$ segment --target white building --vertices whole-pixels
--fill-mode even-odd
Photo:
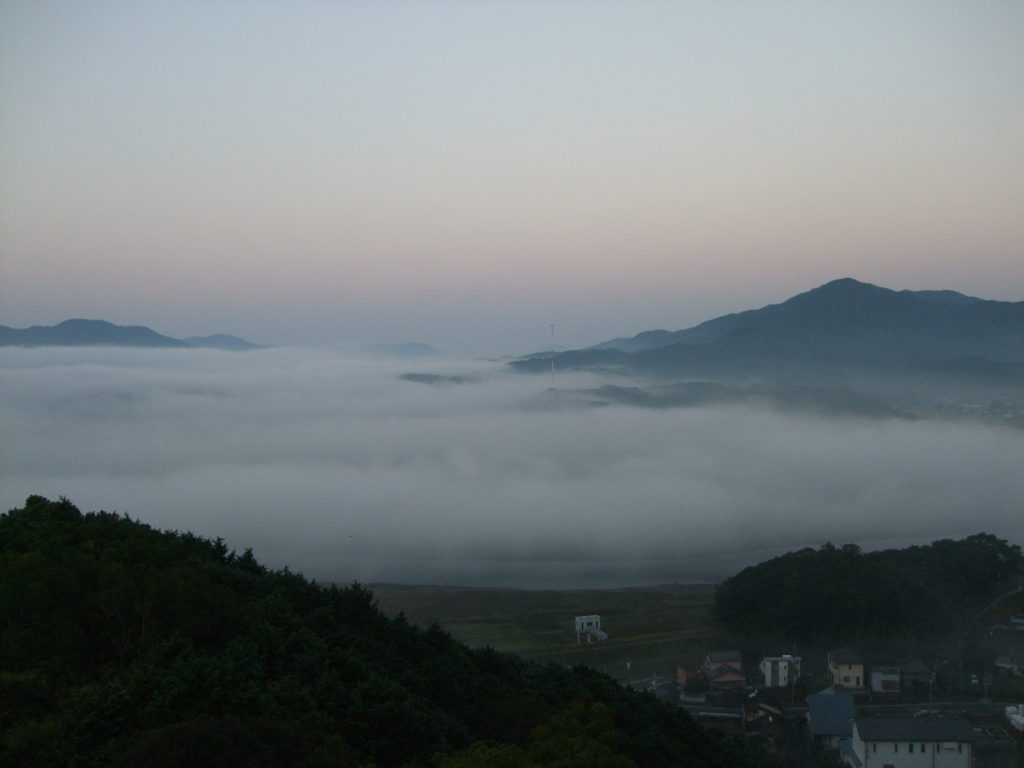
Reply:
[[[784,687],[792,686],[801,675],[801,657],[786,654],[781,656],[763,658],[760,663],[760,669],[765,687],[771,688]]]
[[[600,615],[584,615],[575,617],[575,625],[578,644],[585,636],[588,643],[595,639],[602,641],[607,639],[607,634],[601,630],[601,626]]]
[[[860,689],[868,685],[865,676],[865,665],[863,660],[857,653],[844,649],[831,651],[828,656],[828,665],[832,686],[836,688],[849,688]]]
[[[899,666],[872,666],[870,675],[871,687],[872,692],[887,693],[899,693],[901,686],[901,671]]]
[[[855,768],[970,768],[974,733],[972,725],[967,720],[908,718],[858,718],[853,721],[852,736],[849,748],[843,751],[844,763]]]

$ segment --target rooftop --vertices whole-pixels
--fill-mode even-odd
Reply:
[[[860,738],[865,741],[923,741],[972,742],[975,736],[972,724],[966,720],[958,719],[895,718],[873,717],[865,718],[857,717],[854,722]]]
[[[831,688],[825,691],[807,696],[812,735],[817,736],[850,736],[852,731],[852,722],[856,714],[853,697],[848,694],[835,692]]]

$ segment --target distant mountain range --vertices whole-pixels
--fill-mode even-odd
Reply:
[[[552,356],[530,356],[511,363],[522,370],[548,372],[553,358],[556,369],[602,369],[664,377],[701,377],[715,380],[804,382],[815,380],[835,384],[852,371],[981,377],[995,380],[1024,381],[1024,302],[989,301],[950,291],[896,291],[844,277],[778,304],[716,318],[680,331],[653,330]]]
[[[121,326],[102,320],[70,319],[53,326],[33,326],[22,330],[0,325],[0,346],[38,347],[43,346],[107,346],[153,348],[207,348],[234,351],[241,351],[265,348],[240,338],[224,334],[177,339],[160,334],[145,326]]]

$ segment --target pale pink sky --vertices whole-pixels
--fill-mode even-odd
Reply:
[[[174,336],[227,332],[270,343],[351,344],[419,339],[458,352],[501,354],[544,346],[551,321],[568,347],[656,327],[681,328],[719,314],[774,302],[837,277],[850,276],[895,288],[949,288],[988,298],[1024,300],[1024,5],[1012,2],[788,2],[772,3],[502,2],[330,3],[250,2],[0,2],[0,323],[20,327],[80,316],[147,325]]]

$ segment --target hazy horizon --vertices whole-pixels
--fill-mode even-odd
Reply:
[[[1024,46],[1024,5],[1008,3],[781,2],[773,4],[576,2],[235,3],[40,0],[0,3],[0,321],[18,327],[83,317],[146,325],[178,338],[224,331],[262,343],[340,346],[416,340],[469,356],[519,353],[546,346],[552,322],[560,345],[574,348],[652,328],[680,329],[726,313],[773,303],[844,275],[895,289],[951,289],[989,299],[1019,300],[1024,282]]]
[[[751,553],[837,541],[915,541],[987,531],[1021,541],[1024,432],[979,422],[824,419],[749,406],[678,409],[552,408],[543,398],[550,379],[514,374],[488,358],[587,345],[652,329],[679,330],[722,315],[774,304],[843,276],[897,290],[947,289],[986,299],[1021,301],[1024,293],[1024,4],[1004,2],[644,2],[619,0],[326,2],[162,0],[0,0],[0,322],[20,328],[82,317],[148,327],[176,339],[224,332],[276,348],[241,355],[200,350],[0,349],[0,504],[19,507],[28,494],[66,495],[82,508],[126,512],[158,527],[193,530],[320,578],[555,583],[623,583],[717,573]],[[448,356],[420,361],[357,360],[348,352],[369,343],[428,342]],[[402,381],[405,371],[464,376],[472,381],[447,388]],[[559,374],[564,389],[625,379]]]
[[[759,305],[737,308],[721,314],[702,318],[686,326],[677,326],[670,323],[613,333],[605,336],[584,338],[575,345],[566,345],[566,339],[549,324],[543,328],[532,328],[525,333],[520,347],[501,347],[501,343],[512,344],[508,337],[496,340],[489,349],[461,355],[457,349],[439,347],[411,328],[409,337],[393,337],[340,340],[316,339],[294,339],[288,343],[267,346],[282,348],[333,351],[356,357],[364,356],[377,357],[383,356],[410,357],[402,354],[400,348],[413,344],[424,344],[435,349],[420,353],[450,358],[500,360],[552,349],[566,349],[581,348],[620,337],[628,338],[641,332],[660,329],[674,331],[698,325],[726,314],[764,308]],[[75,319],[111,321],[106,317],[66,317],[50,322],[31,323],[32,326],[53,326],[65,321]],[[141,321],[118,323],[127,326],[142,326],[172,338],[181,338]],[[238,333],[216,329],[205,329],[193,335],[199,337],[221,334],[240,336]],[[926,289],[910,288],[906,290],[957,290],[948,286],[943,288]],[[793,296],[786,296],[768,303],[778,305]],[[250,337],[244,340],[260,345],[265,342]],[[1020,302],[1022,298],[1009,298],[1001,301]],[[990,297],[974,296],[980,299],[991,301]],[[388,347],[396,348],[389,356]],[[811,286],[808,291],[821,286]]]

